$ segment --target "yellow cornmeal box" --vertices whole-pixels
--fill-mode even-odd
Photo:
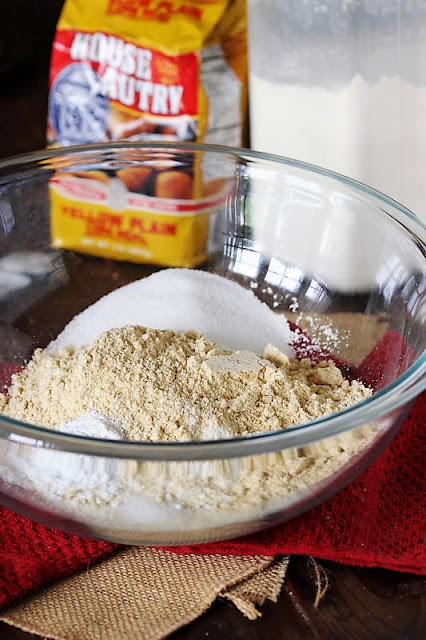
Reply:
[[[152,142],[206,142],[241,147],[247,108],[246,16],[244,0],[170,0],[163,2],[144,0],[66,0],[56,30],[51,59],[47,138],[50,146],[66,146],[118,140]],[[50,183],[51,213],[51,232],[53,245],[109,258],[155,263],[171,266],[191,266],[205,260],[211,252],[219,194],[208,186],[225,176],[218,170],[204,185],[200,164],[189,160],[184,166],[125,165],[118,171],[95,170],[56,173]]]
[[[226,198],[226,185],[212,195],[191,200],[166,199],[128,192],[118,177],[109,178],[104,182],[89,177],[91,172],[87,172],[84,177],[63,173],[52,176],[49,187],[51,208],[51,233],[53,246],[113,259],[176,266],[190,267],[205,261],[216,249],[218,221]]]

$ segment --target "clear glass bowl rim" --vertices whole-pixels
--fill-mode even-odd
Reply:
[[[386,415],[411,401],[426,388],[426,353],[423,353],[401,376],[371,397],[358,404],[326,417],[283,430],[224,440],[196,442],[154,443],[127,441],[105,440],[61,433],[19,421],[0,415],[0,438],[26,444],[81,454],[113,458],[144,460],[186,461],[238,457],[265,453],[306,446],[312,443],[347,431]],[[75,154],[96,154],[117,150],[181,150],[207,152],[275,163],[304,170],[314,175],[321,175],[352,188],[395,210],[410,220],[409,228],[426,255],[426,244],[418,235],[426,232],[426,225],[405,207],[389,197],[362,183],[343,175],[318,166],[282,156],[241,148],[207,144],[150,142],[120,142],[100,143],[36,151],[10,157],[0,161],[0,171],[12,167],[24,167],[36,163],[40,163],[62,156],[71,156]],[[32,170],[43,171],[51,168],[42,165]]]

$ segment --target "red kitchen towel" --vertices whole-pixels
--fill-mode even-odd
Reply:
[[[371,466],[348,487],[314,509],[288,522],[246,537],[217,543],[172,548],[176,553],[231,554],[245,555],[307,554],[320,558],[362,566],[373,566],[422,574],[426,568],[425,533],[426,516],[425,443],[424,433],[426,404],[426,392],[417,400],[402,428],[387,448]],[[5,606],[47,583],[81,570],[118,549],[119,545],[66,534],[33,522],[0,506],[0,607]],[[387,383],[383,376],[381,363],[396,353],[402,354],[400,334],[389,332],[377,345],[356,371],[351,372],[377,388]]]

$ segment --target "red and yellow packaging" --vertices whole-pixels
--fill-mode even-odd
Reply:
[[[204,261],[215,251],[217,242],[216,232],[220,215],[227,197],[226,181],[215,181],[213,193],[197,198],[185,199],[155,197],[135,192],[129,192],[123,184],[122,178],[136,180],[139,171],[145,171],[145,166],[119,170],[114,178],[101,171],[86,171],[79,174],[67,172],[55,174],[50,181],[51,215],[51,230],[54,246],[119,260],[160,264],[177,267],[189,267]],[[155,175],[155,182],[160,182],[160,189],[176,189],[174,182],[179,181],[188,190],[193,177],[180,169],[160,169],[156,166],[148,170]]]
[[[52,52],[47,136],[49,145],[60,146],[120,140],[148,141],[206,142],[242,146],[247,104],[246,0],[67,0],[58,23]],[[141,166],[135,164],[116,171],[65,172],[55,175],[50,184],[52,239],[55,246],[113,258],[178,266],[190,266],[205,259],[211,250],[209,239],[217,203],[223,196],[223,175],[203,176],[201,167]],[[212,190],[207,183],[215,183]]]

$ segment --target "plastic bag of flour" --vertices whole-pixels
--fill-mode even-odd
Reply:
[[[107,141],[160,141],[203,142],[242,146],[247,112],[247,68],[245,0],[66,0],[57,26],[51,59],[47,138],[50,146],[64,146]],[[105,257],[178,266],[190,266],[207,258],[211,248],[208,243],[214,218],[208,197],[204,207],[200,197],[210,189],[205,183],[210,177],[216,191],[213,195],[217,203],[219,176],[203,176],[199,168],[186,166],[183,170],[166,164],[163,168],[131,166],[121,171],[85,171],[55,174],[50,185],[53,246],[77,250]]]

